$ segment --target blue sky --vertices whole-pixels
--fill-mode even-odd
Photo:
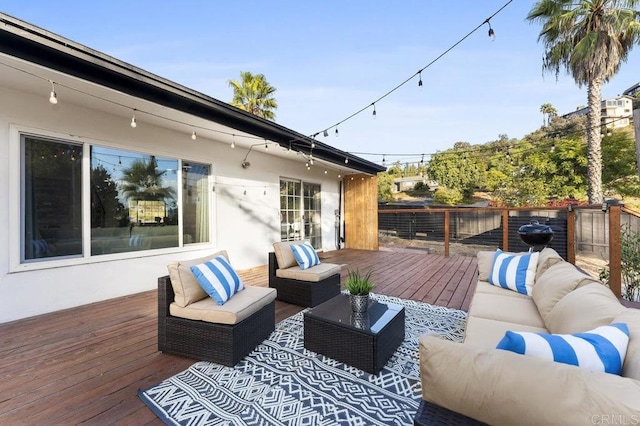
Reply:
[[[218,1],[139,1],[4,0],[1,11],[226,102],[233,96],[226,81],[239,78],[240,71],[262,72],[277,91],[276,122],[308,135],[332,126],[369,104],[425,66],[503,6],[508,0],[464,0],[449,2],[430,0],[376,2],[360,0],[286,1],[272,0]],[[372,108],[340,125],[337,139],[332,128],[329,138],[318,138],[345,151],[396,154],[428,154],[451,148],[457,140],[479,145],[496,139],[500,133],[517,139],[537,129],[542,123],[541,104],[549,102],[562,114],[586,104],[586,88],[578,88],[569,75],[542,74],[541,63],[544,48],[536,41],[541,27],[524,19],[535,2],[515,0],[490,21],[497,38],[489,40],[486,25],[422,73],[423,87],[419,90],[416,78],[376,104],[377,118],[372,118]],[[634,49],[616,77],[603,87],[604,98],[614,97],[640,80],[640,48]],[[387,155],[386,161],[416,161],[420,158]],[[380,164],[381,155],[362,155]]]

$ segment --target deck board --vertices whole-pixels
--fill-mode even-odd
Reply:
[[[135,393],[187,368],[196,361],[157,352],[157,291],[141,293],[0,325],[0,381],[4,384],[0,389],[0,424],[78,424],[161,425],[160,420],[137,397]],[[343,284],[350,270],[371,271],[376,284],[374,292],[467,310],[477,275],[477,263],[475,258],[455,256],[447,257],[419,250],[401,249],[376,251],[341,250],[321,254],[322,261],[343,264],[341,272]],[[265,265],[238,272],[247,285],[268,286],[268,269]],[[276,302],[276,320],[280,321],[302,310],[299,306]]]

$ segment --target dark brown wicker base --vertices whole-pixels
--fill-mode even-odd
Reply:
[[[414,426],[423,426],[450,425],[454,426],[463,425],[474,426],[483,425],[485,424],[476,420],[444,408],[426,401],[422,400],[414,419]]]
[[[276,276],[276,270],[278,266],[274,251],[269,253],[269,287],[277,289],[277,299],[289,303],[301,306],[310,307],[316,306],[323,302],[332,298],[340,293],[340,274],[336,274],[318,282],[309,282],[292,279],[281,278]]]
[[[174,293],[169,276],[158,277],[158,349],[165,353],[183,356],[198,360],[214,362],[227,366],[233,366],[246,356],[259,344],[268,337],[275,328],[275,301],[271,303],[241,322],[234,325],[218,324],[175,317],[171,316],[169,312],[169,306],[174,300]]]
[[[378,374],[398,347],[403,342],[405,335],[405,312],[402,308],[389,323],[385,325],[379,333],[375,334],[367,333],[352,326],[348,323],[337,324],[318,316],[313,316],[308,313],[304,313],[304,345],[306,349],[319,353],[372,374]],[[345,304],[349,304],[348,296],[342,295]]]

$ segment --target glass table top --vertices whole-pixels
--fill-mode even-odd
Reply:
[[[401,305],[389,303],[383,303],[375,301],[370,298],[368,310],[366,313],[358,313],[352,312],[349,299],[349,295],[341,294],[313,308],[304,315],[360,330],[372,334],[377,334],[404,308]]]

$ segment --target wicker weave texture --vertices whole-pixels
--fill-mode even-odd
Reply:
[[[454,426],[480,426],[485,424],[473,419],[423,400],[421,402],[417,412],[414,418],[414,426],[445,426],[449,425]]]
[[[404,339],[405,335],[405,312],[402,308],[393,319],[376,334],[367,333],[354,327],[350,324],[337,324],[317,316],[312,316],[305,313],[304,318],[304,345],[306,349],[316,352],[373,374],[378,374]]]
[[[247,355],[275,329],[275,300],[241,322],[235,325],[219,324],[174,317],[169,314],[169,305],[174,301],[174,294],[170,279],[167,275],[158,279],[158,349],[165,353],[183,356],[199,360],[213,362],[232,367]]]
[[[340,274],[335,274],[319,282],[308,282],[299,280],[282,278],[276,276],[276,271],[278,267],[277,261],[274,252],[269,252],[269,287],[277,289],[277,299],[289,303],[301,306],[310,307],[314,307],[332,298],[340,293]]]

